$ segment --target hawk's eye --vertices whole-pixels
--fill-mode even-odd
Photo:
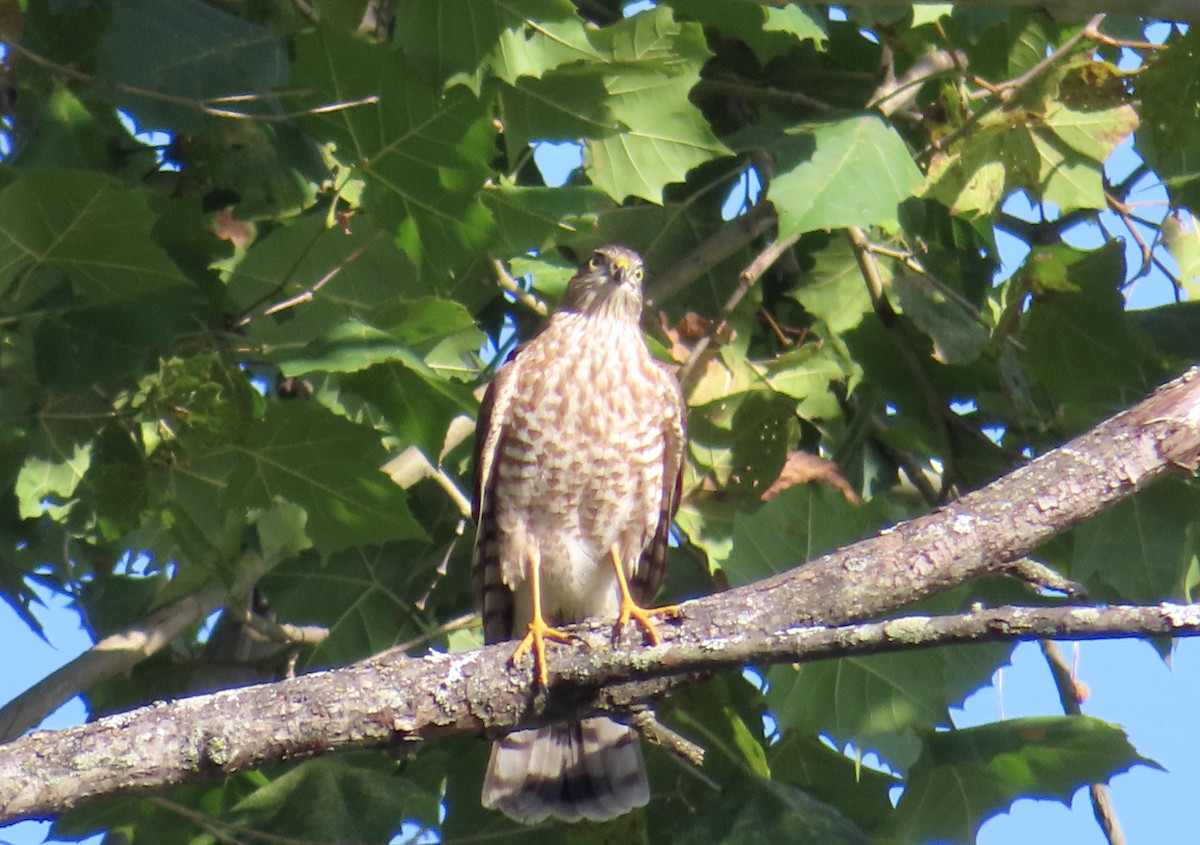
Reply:
[[[602,258],[598,252],[590,257],[587,263],[588,269],[594,271],[599,270],[603,262]]]
[[[631,274],[632,280],[636,283],[641,283],[644,275],[644,270],[640,267],[635,268]]]

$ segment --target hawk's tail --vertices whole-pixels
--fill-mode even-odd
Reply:
[[[494,742],[482,792],[482,802],[485,807],[498,809],[517,821],[529,824],[540,822],[551,816],[568,821],[584,819],[599,821],[616,817],[648,802],[649,790],[638,738],[630,728],[605,717],[595,717],[572,723],[558,723],[540,728],[514,732]]]

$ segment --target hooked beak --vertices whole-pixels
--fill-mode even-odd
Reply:
[[[629,279],[630,266],[628,260],[622,257],[618,257],[612,261],[613,276],[620,285],[625,285]]]

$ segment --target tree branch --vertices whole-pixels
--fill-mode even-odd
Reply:
[[[777,224],[777,217],[773,206],[766,202],[759,202],[745,213],[726,222],[716,232],[668,270],[657,274],[647,285],[646,297],[652,301],[660,302],[680,292],[702,275]]]
[[[1010,607],[940,617],[912,616],[880,622],[838,626],[790,626],[766,635],[742,632],[710,637],[698,636],[693,623],[676,629],[658,647],[609,649],[609,623],[599,622],[570,627],[580,644],[553,650],[550,692],[529,698],[529,671],[508,666],[511,643],[501,643],[471,652],[410,658],[395,650],[340,670],[148,706],[77,727],[34,733],[0,749],[0,824],[60,812],[87,798],[117,792],[152,789],[343,749],[384,745],[402,749],[456,734],[501,731],[589,712],[620,712],[665,689],[715,672],[745,665],[802,662],[837,656],[873,654],[941,645],[1041,638],[1083,639],[1149,635],[1200,636],[1200,604],[1047,609]],[[684,604],[688,611],[713,598]]]
[[[663,643],[654,647],[610,647],[610,620],[578,626],[579,644],[552,649],[550,690],[531,692],[528,666],[508,667],[512,645],[501,643],[468,653],[410,658],[393,651],[344,669],[140,708],[83,726],[30,734],[0,749],[0,822],[54,814],[93,796],[157,788],[346,748],[383,745],[401,749],[455,734],[500,731],[598,711],[627,712],[636,705],[704,675],[753,663],[788,662],[945,644],[1019,638],[1081,638],[1200,634],[1200,605],[1055,609],[1003,608],[937,618],[921,616],[852,625],[981,575],[998,572],[1048,539],[1126,497],[1178,467],[1195,468],[1200,461],[1200,371],[1193,370],[1159,389],[1150,398],[1004,477],[933,512],[763,581],[683,604],[683,623],[662,626]]]
[[[224,605],[229,596],[243,593],[270,567],[256,555],[247,552],[236,566],[241,575],[232,587],[217,585],[203,588],[155,611],[140,623],[124,631],[108,636],[0,708],[0,742],[6,742],[31,729],[60,706],[100,681],[128,672],[140,662],[159,651],[188,628]]]

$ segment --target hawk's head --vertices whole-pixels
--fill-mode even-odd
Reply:
[[[617,317],[639,321],[643,304],[642,285],[644,270],[642,257],[633,250],[621,245],[606,245],[596,249],[582,265],[569,283],[562,304],[563,308],[593,315]]]

